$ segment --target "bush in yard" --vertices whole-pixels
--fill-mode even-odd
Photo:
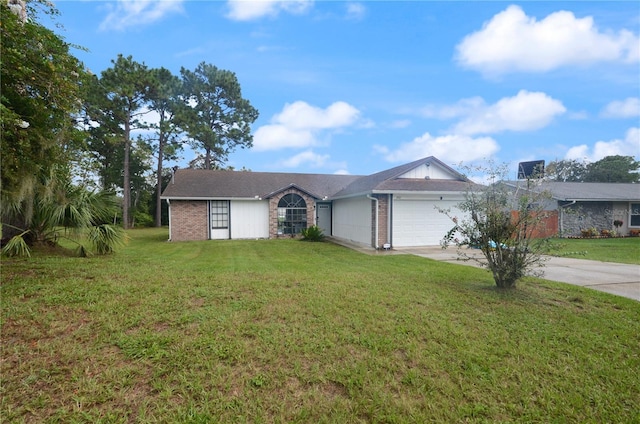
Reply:
[[[463,260],[474,260],[491,271],[496,285],[500,288],[514,288],[517,281],[526,275],[542,275],[537,269],[544,264],[545,258],[541,255],[549,251],[549,238],[538,236],[545,233],[544,226],[547,215],[544,210],[545,201],[549,199],[549,194],[542,188],[544,183],[543,179],[530,179],[524,182],[520,181],[513,185],[504,183],[507,172],[507,166],[496,167],[492,165],[488,168],[476,168],[489,177],[490,185],[484,186],[471,183],[465,195],[465,199],[457,206],[464,216],[454,216],[450,210],[439,210],[453,220],[454,226],[445,236],[441,244],[444,249],[452,244],[461,247],[472,247],[480,249],[484,255],[480,258],[470,255],[459,248],[459,253]]]
[[[302,230],[301,232],[302,240],[305,241],[311,241],[315,242],[322,241],[325,237],[323,233],[321,228],[315,225],[309,227]]]

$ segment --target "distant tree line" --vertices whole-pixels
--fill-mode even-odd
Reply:
[[[59,12],[47,0],[32,0],[25,2],[0,2],[1,131],[0,150],[2,239],[5,245],[13,236],[19,236],[25,248],[37,243],[49,242],[58,236],[55,227],[109,228],[162,224],[160,194],[170,176],[165,164],[177,160],[184,147],[189,146],[196,151],[200,160],[192,161],[192,166],[211,169],[224,167],[230,153],[239,148],[250,148],[253,142],[250,126],[258,117],[258,111],[242,95],[240,85],[234,73],[203,62],[193,70],[182,68],[178,76],[163,68],[150,68],[128,56],[118,55],[109,68],[95,76],[71,53],[72,45],[38,22],[37,16],[56,16]],[[89,195],[93,195],[92,210],[81,210]]]
[[[559,160],[550,162],[547,166],[545,172],[547,177],[552,181],[565,182],[603,182],[634,183],[640,181],[640,162],[635,160],[633,156],[627,156],[616,155],[612,156],[608,156],[598,161],[590,163],[573,159],[569,160]]]

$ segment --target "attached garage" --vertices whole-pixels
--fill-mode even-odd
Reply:
[[[408,195],[397,195],[393,197],[392,210],[392,244],[396,247],[407,247],[431,245],[439,245],[446,233],[453,225],[449,217],[437,209],[450,209],[455,216],[457,210],[456,206],[462,199],[453,200],[427,199]]]

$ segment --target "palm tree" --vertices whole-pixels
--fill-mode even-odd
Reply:
[[[80,256],[86,256],[91,253],[83,243],[85,239],[92,245],[96,253],[101,254],[111,253],[126,241],[126,235],[122,228],[109,224],[121,208],[118,199],[112,194],[104,192],[94,192],[70,183],[68,178],[54,174],[40,185],[33,179],[26,187],[22,196],[18,196],[11,202],[3,202],[2,216],[8,221],[2,225],[14,234],[2,248],[2,253],[8,256],[30,256],[31,248],[37,245],[56,245],[60,237],[72,240],[78,245],[77,251]]]

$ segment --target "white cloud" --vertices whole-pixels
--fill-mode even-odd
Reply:
[[[293,14],[300,14],[304,13],[313,6],[313,0],[228,0],[227,4],[229,11],[226,16],[230,19],[240,21],[245,21],[256,20],[265,17],[275,17],[282,11]]]
[[[360,112],[354,107],[345,102],[339,101],[332,104],[326,109],[319,108],[302,101],[298,101],[291,104],[287,104],[281,113],[274,118],[274,121],[292,128],[319,129],[334,128],[346,126],[353,124],[359,116]]]
[[[110,11],[98,28],[103,31],[114,30],[121,31],[131,27],[151,24],[162,19],[167,15],[174,13],[183,13],[182,4],[184,0],[118,0],[114,5],[109,5]]]
[[[391,122],[388,126],[393,129],[400,129],[409,127],[412,123],[412,121],[407,119],[403,119],[399,120],[396,120]]]
[[[591,162],[597,161],[607,156],[617,155],[626,156],[633,156],[637,158],[640,154],[640,128],[636,127],[631,127],[626,133],[624,139],[616,139],[609,141],[599,141],[591,148],[585,144],[575,146],[569,149],[565,155],[565,159],[587,160]]]
[[[273,150],[285,148],[301,148],[315,146],[320,144],[317,137],[323,131],[337,130],[357,124],[360,118],[360,112],[354,107],[344,102],[338,101],[324,109],[316,107],[302,101],[298,101],[291,104],[286,104],[281,112],[273,117],[270,124],[259,127],[254,135],[254,149],[258,151]]]
[[[280,166],[288,168],[296,168],[303,164],[307,164],[307,167],[318,168],[322,167],[326,164],[330,157],[330,155],[326,154],[317,154],[311,150],[307,150],[281,162]]]
[[[387,161],[392,162],[409,162],[421,158],[429,156],[434,156],[446,162],[450,162],[471,161],[488,157],[498,151],[499,147],[496,141],[490,137],[473,138],[466,135],[449,135],[434,137],[427,132],[421,136],[416,138],[410,142],[404,143],[396,150],[390,151],[386,146],[374,146],[375,150],[384,156]]]
[[[362,3],[356,2],[349,2],[346,4],[347,18],[353,20],[359,20],[363,19],[366,13],[366,8]]]
[[[511,72],[545,72],[565,66],[579,65],[584,66],[600,62],[617,61],[631,63],[640,61],[640,41],[638,36],[627,30],[622,30],[616,33],[612,31],[600,31],[595,25],[592,17],[577,18],[571,11],[556,11],[538,22],[535,17],[528,17],[519,6],[512,5],[484,24],[482,29],[465,37],[457,47],[456,59],[462,66],[478,70],[488,76],[495,76]]]
[[[560,101],[556,100],[541,92],[529,92],[522,89],[516,96],[503,98],[493,105],[485,105],[478,102],[474,103],[475,109],[469,111],[470,115],[454,126],[454,132],[460,134],[487,134],[505,131],[529,131],[546,127],[558,115],[562,114],[567,111]]]
[[[311,131],[305,130],[295,130],[278,124],[272,125],[265,125],[258,128],[254,135],[253,146],[254,150],[258,151],[275,150],[285,148],[302,148],[317,145],[316,140]]]
[[[452,119],[469,115],[475,112],[479,109],[486,107],[484,100],[480,97],[473,97],[471,98],[463,99],[452,105],[430,105],[423,107],[420,111],[421,115],[428,118],[447,119]]]
[[[640,117],[640,98],[636,97],[630,97],[621,101],[613,101],[606,105],[602,112],[601,111],[601,116],[607,118],[625,118]]]

